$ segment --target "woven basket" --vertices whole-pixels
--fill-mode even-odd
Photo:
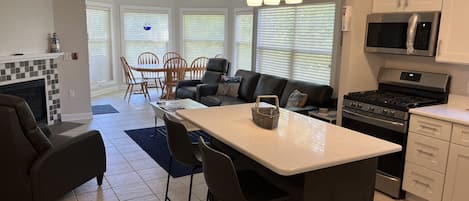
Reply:
[[[255,107],[251,108],[252,112],[252,116],[254,123],[260,127],[267,129],[274,129],[278,127],[278,123],[280,114],[279,107],[279,100],[277,96],[273,95],[268,95],[270,96],[259,96],[257,97]],[[270,107],[259,107],[260,101],[262,99],[275,99],[276,108]]]

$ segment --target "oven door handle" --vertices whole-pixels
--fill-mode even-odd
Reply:
[[[377,126],[381,126],[389,129],[403,133],[407,132],[406,124],[399,122],[398,122],[376,118],[375,118],[358,113],[344,109],[343,111],[345,117],[353,119],[359,121],[372,124]]]

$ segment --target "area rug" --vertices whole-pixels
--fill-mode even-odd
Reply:
[[[96,105],[92,106],[92,111],[93,115],[99,115],[106,114],[119,113],[112,105],[108,104],[106,105]]]
[[[166,126],[156,127],[133,130],[128,130],[124,132],[131,137],[142,149],[146,152],[164,169],[168,172],[169,168],[169,163],[170,157],[167,143],[166,138],[166,129]],[[174,160],[173,161],[171,175],[175,178],[190,175],[192,168],[184,165]],[[190,138],[192,142],[198,142],[198,137],[201,136],[205,138],[203,139],[210,140],[208,134],[202,131],[194,131],[189,133]],[[203,170],[199,169],[194,172],[199,174]]]

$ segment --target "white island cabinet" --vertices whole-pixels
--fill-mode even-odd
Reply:
[[[372,13],[383,13],[404,12],[420,12],[437,11],[441,11],[442,7],[442,0],[374,0],[373,3]]]
[[[438,47],[436,58],[437,63],[438,62],[456,63],[463,64],[469,64],[469,26],[467,26],[467,21],[469,18],[469,14],[468,10],[469,6],[469,0],[444,0],[443,5],[440,27]]]
[[[469,195],[469,113],[467,106],[463,105],[452,105],[451,102],[449,104],[417,108],[410,111],[412,113],[410,127],[409,137],[407,149],[403,188],[408,192],[407,197],[408,200],[431,201],[469,201]]]

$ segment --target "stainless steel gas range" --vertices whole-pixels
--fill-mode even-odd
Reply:
[[[354,130],[382,139],[398,144],[402,145],[404,151],[397,153],[383,156],[378,158],[378,167],[376,181],[376,189],[389,195],[394,198],[404,198],[404,193],[402,190],[402,181],[404,169],[405,157],[409,119],[410,115],[408,111],[412,108],[438,104],[442,104],[447,102],[450,79],[450,75],[424,72],[415,72],[404,70],[387,68],[381,70],[379,77],[379,89],[375,91],[370,91],[351,93],[344,97],[343,109],[342,126]]]

